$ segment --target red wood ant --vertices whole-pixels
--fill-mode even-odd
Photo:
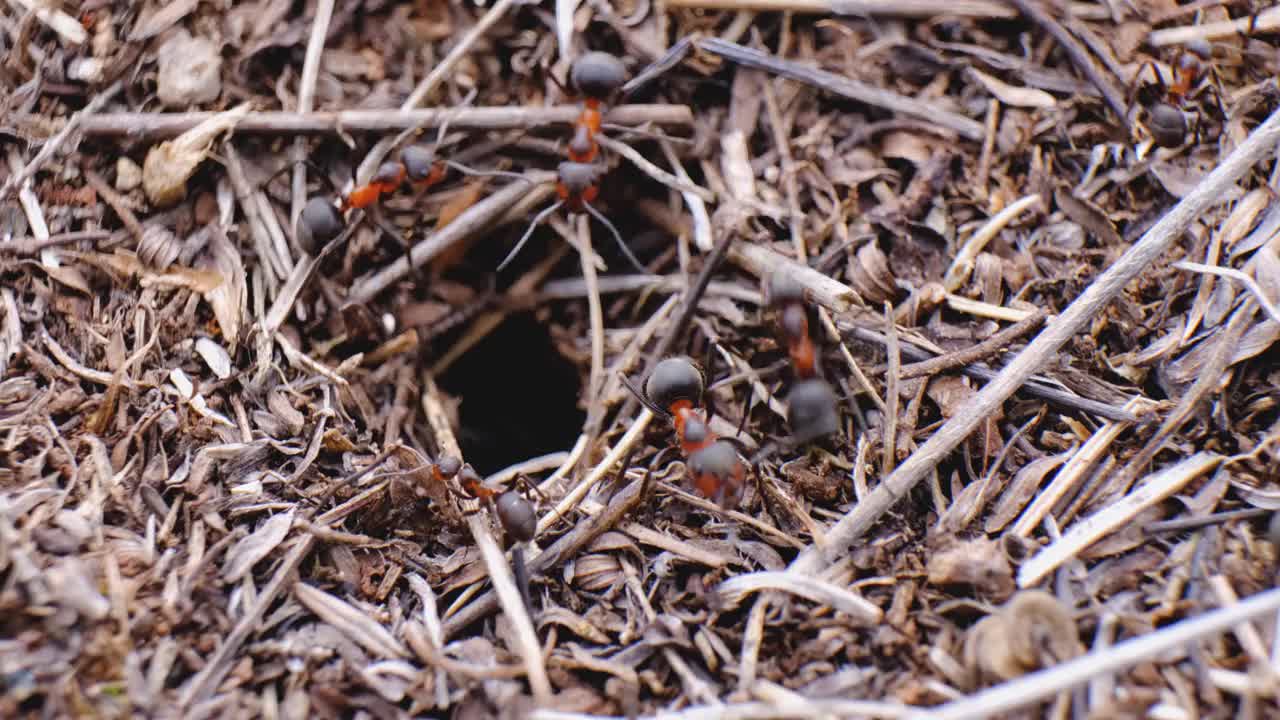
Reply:
[[[499,487],[495,488],[485,483],[471,465],[467,464],[454,471],[458,478],[459,483],[466,495],[492,507],[503,529],[512,539],[522,542],[532,540],[536,531],[537,523],[536,513],[532,505],[520,492]]]
[[[1135,78],[1136,84],[1146,68],[1151,67],[1156,87],[1160,93],[1159,98],[1147,103],[1146,124],[1152,138],[1159,147],[1172,148],[1180,146],[1185,140],[1188,129],[1187,119],[1182,109],[1192,91],[1202,78],[1208,62],[1212,57],[1212,49],[1208,42],[1202,39],[1188,42],[1175,58],[1172,69],[1172,80],[1167,86],[1153,62],[1149,61],[1143,64]]]
[[[794,371],[799,380],[793,388],[787,400],[788,418],[794,440],[799,443],[805,443],[839,431],[839,415],[836,409],[837,399],[829,384],[817,376],[817,351],[809,334],[808,311],[804,301],[804,288],[788,273],[781,269],[773,271],[768,280],[768,301],[778,312],[779,325],[785,337]]]
[[[665,359],[655,366],[646,380],[643,394],[626,384],[642,403],[658,414],[670,417],[682,451],[688,459],[688,469],[694,487],[703,495],[729,507],[739,502],[745,482],[746,468],[733,442],[716,436],[700,411],[706,383],[701,372],[689,358],[677,356]]]
[[[407,181],[419,190],[426,190],[442,181],[446,174],[446,163],[435,159],[434,151],[411,145],[401,151],[400,160],[384,162],[377,170],[367,184],[355,188],[343,198],[341,210],[345,211],[354,208],[365,208],[379,201],[383,196],[393,194]]]
[[[574,131],[567,147],[567,161],[560,163],[557,174],[557,202],[539,213],[524,234],[496,269],[501,272],[517,255],[539,224],[562,206],[575,213],[588,212],[609,230],[618,246],[631,264],[643,275],[648,272],[625,243],[616,227],[591,204],[599,195],[599,180],[607,171],[607,167],[596,162],[599,156],[599,145],[596,139],[602,128],[602,105],[619,90],[626,80],[626,68],[616,56],[602,52],[589,52],[578,58],[570,69],[570,84],[583,98],[582,110],[574,124]]]

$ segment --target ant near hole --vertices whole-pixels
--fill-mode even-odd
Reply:
[[[689,479],[699,493],[725,507],[736,506],[740,501],[745,485],[747,468],[734,442],[720,437],[711,430],[703,401],[705,381],[701,370],[688,357],[676,356],[661,360],[649,374],[641,392],[624,376],[623,383],[641,403],[656,414],[670,419],[681,450],[686,456]]]
[[[562,87],[569,94],[579,94],[582,98],[582,109],[574,124],[573,133],[567,146],[567,159],[557,167],[557,202],[538,213],[513,248],[497,267],[499,273],[514,260],[531,237],[535,229],[553,213],[562,207],[573,213],[587,212],[608,229],[615,242],[630,264],[641,274],[649,274],[647,270],[630,249],[613,223],[592,205],[599,195],[599,182],[609,168],[599,161],[599,144],[597,139],[602,127],[602,108],[621,89],[627,78],[625,66],[616,56],[601,52],[589,52],[579,57],[570,68],[569,79],[573,92]],[[550,75],[558,86],[561,82]]]
[[[803,444],[838,432],[840,426],[836,395],[829,384],[817,375],[817,349],[809,333],[808,308],[805,302],[804,287],[782,268],[772,271],[768,279],[766,295],[770,306],[776,313],[797,381],[787,399],[788,422],[791,427],[793,442]]]

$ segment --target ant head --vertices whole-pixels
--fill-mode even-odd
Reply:
[[[780,268],[775,270],[769,275],[767,287],[767,301],[774,307],[804,302],[804,287],[786,270]]]
[[[345,227],[344,220],[336,207],[329,201],[321,197],[312,197],[305,205],[299,218],[298,227],[298,244],[309,253],[313,253],[339,235]]]
[[[1156,144],[1164,148],[1174,148],[1179,146],[1184,142],[1187,131],[1187,125],[1186,118],[1182,111],[1167,103],[1161,102],[1153,105],[1148,109],[1147,125]]]
[[[404,166],[400,162],[392,161],[388,161],[381,164],[371,179],[371,183],[380,184],[399,184],[403,177],[404,171]]]
[[[817,378],[797,382],[788,398],[788,419],[795,442],[803,444],[824,436],[832,434],[839,430],[839,415],[836,408],[837,399],[829,384]]]
[[[735,446],[729,441],[721,439],[704,448],[689,455],[687,466],[697,490],[705,496],[714,500],[722,505],[731,506],[736,505],[740,499],[743,486],[744,467]]]
[[[700,404],[704,388],[704,380],[701,372],[691,360],[685,357],[671,357],[659,362],[650,373],[645,384],[645,395],[660,408],[668,409],[681,400],[687,401],[696,406]]]
[[[532,540],[536,532],[537,522],[536,514],[532,505],[523,495],[516,491],[507,491],[500,495],[495,502],[497,515],[505,531],[515,540],[525,542]]]
[[[442,478],[451,478],[458,475],[462,467],[461,462],[458,458],[451,456],[442,456],[435,464],[436,471]]]
[[[602,52],[588,52],[578,58],[573,64],[570,70],[570,83],[574,90],[591,99],[604,100],[621,87],[627,81],[627,72],[623,63],[615,56]]]
[[[421,182],[429,176],[435,163],[435,154],[432,150],[416,145],[409,145],[402,150],[400,157],[408,179],[413,182]]]
[[[597,164],[566,161],[560,163],[558,167],[558,181],[571,194],[580,195],[597,184],[605,169],[603,166]]]

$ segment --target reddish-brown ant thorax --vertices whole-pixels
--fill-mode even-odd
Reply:
[[[704,387],[704,380],[700,370],[686,357],[672,357],[663,360],[656,365],[650,373],[645,384],[645,393],[649,400],[661,408],[673,411],[677,403],[683,402],[691,406],[700,406]]]
[[[568,156],[571,161],[577,163],[592,163],[598,155],[598,144],[595,140],[589,127],[579,123],[575,128],[575,132],[568,145]]]
[[[745,479],[745,469],[734,445],[726,440],[718,440],[689,456],[687,467],[693,483],[699,493],[725,506],[735,506],[740,499]]]
[[[371,179],[370,184],[381,185],[383,192],[390,192],[397,188],[403,181],[405,176],[405,167],[402,163],[393,161],[382,163]]]
[[[525,542],[532,540],[536,532],[537,522],[536,514],[532,505],[523,495],[515,491],[507,491],[498,497],[495,503],[496,512],[504,530],[515,540]]]
[[[588,52],[578,58],[573,64],[570,71],[570,81],[572,88],[590,100],[604,101],[621,87],[627,81],[627,72],[624,64],[615,56],[602,52]]]
[[[784,307],[779,317],[779,324],[790,341],[794,342],[808,337],[808,321],[807,312],[804,305],[792,304]]]
[[[820,379],[809,379],[797,383],[788,398],[788,418],[794,440],[799,443],[806,443],[838,431],[840,422],[836,407],[837,399],[829,384]]]
[[[341,215],[331,202],[321,197],[313,197],[305,205],[298,222],[298,243],[307,253],[313,253],[338,236],[344,228],[344,222]]]
[[[464,464],[458,472],[457,475],[459,483],[463,490],[473,498],[481,500],[488,500],[494,493],[494,491],[484,486],[483,480],[480,476],[470,464]]]

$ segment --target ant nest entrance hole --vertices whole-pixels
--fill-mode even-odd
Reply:
[[[523,460],[570,448],[580,433],[586,413],[577,406],[582,387],[577,368],[557,350],[545,326],[539,323],[531,312],[513,315],[455,363],[439,380],[444,391],[461,399],[458,439],[465,457],[481,474],[488,475]]]

